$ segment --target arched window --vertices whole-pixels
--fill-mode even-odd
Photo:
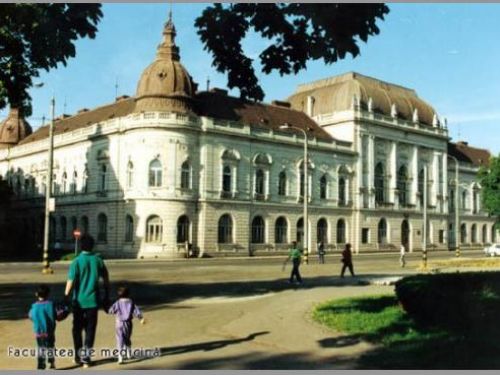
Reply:
[[[43,176],[41,181],[40,188],[40,195],[44,195],[46,194],[47,186],[47,181],[46,176]]]
[[[88,183],[89,175],[88,170],[89,169],[85,168],[82,178],[82,191],[85,193],[89,192],[88,191]]]
[[[74,231],[78,228],[77,219],[74,215],[71,219],[71,229],[72,231],[71,236],[73,236],[73,231]]]
[[[328,241],[328,224],[326,218],[322,218],[318,221],[317,226],[317,242],[323,242],[325,245]]]
[[[282,196],[286,196],[287,188],[287,178],[286,173],[285,171],[281,171],[279,175],[278,188],[278,195]]]
[[[134,180],[134,166],[132,162],[130,160],[127,165],[126,178],[126,187],[129,189],[133,188]]]
[[[225,167],[224,165],[223,171],[222,190],[225,192],[231,192],[231,182],[232,178],[231,174],[231,170],[230,166],[226,165]]]
[[[183,215],[178,219],[177,224],[177,243],[181,243],[190,242],[190,223],[189,218],[185,215]]]
[[[162,166],[161,162],[157,159],[155,159],[149,163],[149,187],[161,187],[162,185]]]
[[[305,184],[304,186],[305,177],[303,165],[305,164],[301,163],[300,168],[300,193],[299,191],[300,197],[302,197],[304,196],[304,192]]]
[[[54,195],[58,195],[59,193],[59,187],[57,183],[57,175],[55,174],[53,174],[52,181],[52,190],[51,194]],[[19,180],[19,176],[18,179],[18,183],[20,184]]]
[[[492,225],[491,230],[491,243],[496,243],[496,235],[497,233],[495,225]]]
[[[275,242],[280,244],[289,242],[288,241],[288,228],[287,221],[284,217],[280,217],[276,220],[275,227]]]
[[[251,237],[252,243],[261,244],[265,242],[265,223],[264,219],[260,216],[256,216],[252,221],[251,233]]]
[[[407,205],[407,182],[408,178],[407,167],[403,165],[399,169],[397,175],[397,187],[399,194],[399,204],[403,207]]]
[[[383,164],[380,162],[375,166],[374,177],[375,199],[376,203],[383,203],[385,200],[384,174],[384,169]]]
[[[82,216],[81,221],[82,236],[84,234],[88,234],[89,232],[89,221],[87,216]]]
[[[383,218],[379,221],[378,226],[378,240],[377,238],[378,244],[382,245],[387,243],[387,223],[385,219]]]
[[[477,228],[476,224],[473,224],[471,227],[471,241],[473,244],[477,243]]]
[[[322,175],[320,179],[320,199],[326,199],[327,197],[327,179],[326,175]]]
[[[186,161],[182,164],[181,169],[181,189],[190,189],[191,187],[191,167],[189,161]]]
[[[478,187],[474,187],[473,192],[473,213],[477,213],[479,211],[478,206],[478,202],[479,202],[478,198],[479,192],[477,188]]]
[[[71,186],[70,188],[71,194],[75,194],[77,189],[77,180],[78,176],[76,171],[74,171],[73,174]]]
[[[105,214],[101,213],[98,216],[98,229],[97,240],[100,242],[106,242],[107,240],[107,218]]]
[[[231,216],[228,214],[224,214],[226,215],[221,216],[218,223],[218,243],[224,244],[229,243],[233,243],[233,225]]]
[[[483,244],[487,243],[487,226],[485,223],[482,228],[482,242]]]
[[[304,236],[304,222],[303,218],[301,218],[297,221],[296,230],[296,239],[297,243],[302,244],[303,244]]]
[[[107,170],[107,166],[104,164],[102,164],[100,168],[99,188],[99,191],[102,192],[106,191],[106,186]]]
[[[149,243],[161,243],[162,239],[162,220],[157,216],[152,216],[150,217],[149,217],[146,223],[146,242]]]
[[[62,194],[66,194],[67,192],[67,174],[65,171],[62,176],[61,186]]]
[[[340,177],[338,181],[338,204],[342,206],[346,205],[347,202],[346,197],[346,181],[344,177]]]
[[[67,221],[65,217],[63,215],[60,219],[60,239],[63,241],[65,241],[67,237]]]
[[[461,243],[465,243],[467,239],[467,232],[466,225],[465,223],[461,225],[460,229],[460,233],[461,239],[460,237]]]
[[[125,242],[132,242],[134,239],[134,221],[132,216],[130,215],[126,215],[125,222]]]
[[[264,187],[265,183],[264,182],[265,178],[264,175],[264,171],[261,169],[257,169],[255,173],[255,193],[261,195],[265,194],[264,193]]]
[[[467,190],[464,190],[462,193],[462,209],[465,210],[467,209],[467,199],[468,197]]]
[[[337,243],[342,244],[342,243],[346,243],[346,225],[344,220],[343,219],[339,219],[337,222]]]
[[[449,191],[448,204],[449,210],[450,212],[455,210],[455,191],[454,189],[450,189]]]

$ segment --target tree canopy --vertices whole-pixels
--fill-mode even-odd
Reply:
[[[101,4],[73,4],[59,3],[41,4],[37,3],[21,4],[4,4],[0,5],[0,109],[8,105],[18,108],[26,116],[32,115],[31,98],[28,91],[33,84],[33,79],[39,76],[40,70],[48,70],[56,67],[58,63],[67,64],[68,59],[75,56],[76,52],[74,42],[79,38],[87,37],[94,38],[97,31],[97,25],[102,17]]]
[[[268,39],[271,43],[258,55],[265,75],[277,70],[281,75],[295,74],[306,67],[307,61],[322,59],[327,64],[332,64],[349,54],[355,57],[360,54],[359,41],[367,42],[369,36],[377,35],[380,31],[376,23],[389,13],[389,9],[385,4],[313,3],[253,3],[219,4],[208,6],[196,20],[195,24],[205,49],[213,55],[213,65],[219,72],[228,74],[228,88],[239,88],[241,97],[261,101],[264,97],[264,93],[258,82],[253,65],[253,60],[244,53],[242,43],[251,29],[263,38]]]
[[[500,219],[500,154],[496,157],[492,157],[488,167],[482,167],[479,172],[478,178],[482,188],[481,191],[481,198],[483,207],[488,213],[497,218],[497,224]]]

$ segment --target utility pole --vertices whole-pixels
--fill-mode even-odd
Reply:
[[[424,175],[423,198],[423,227],[422,250],[422,256],[423,268],[426,269],[427,267],[427,193],[428,187],[427,165],[424,165]]]
[[[52,186],[53,160],[53,135],[55,112],[55,98],[53,97],[51,101],[51,121],[49,127],[49,143],[48,154],[47,177],[47,186],[45,194],[45,219],[44,232],[43,255],[43,265],[42,274],[51,274],[54,272],[50,266],[49,257],[49,245],[50,223],[51,199]]]

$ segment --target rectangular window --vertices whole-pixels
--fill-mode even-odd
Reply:
[[[362,228],[361,239],[362,244],[368,244],[369,242],[369,228]]]
[[[444,230],[439,230],[439,243],[441,244],[445,243],[444,238]]]

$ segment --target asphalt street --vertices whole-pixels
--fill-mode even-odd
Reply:
[[[302,287],[286,283],[290,269],[290,263],[282,270],[283,258],[247,258],[181,259],[173,261],[153,260],[120,260],[107,262],[114,291],[119,284],[128,284],[131,288],[134,299],[143,308],[147,322],[144,326],[134,325],[133,347],[151,350],[146,357],[136,358],[121,366],[101,353],[101,349],[114,348],[114,326],[113,317],[100,312],[96,346],[95,369],[129,368],[134,369],[320,369],[354,368],[357,356],[371,349],[370,344],[357,340],[348,340],[340,333],[332,332],[311,321],[310,312],[317,303],[336,298],[392,292],[394,286],[368,285],[368,281],[386,277],[416,273],[421,260],[421,253],[408,254],[406,268],[400,268],[398,253],[355,255],[354,260],[356,277],[339,278],[341,264],[339,256],[327,256],[326,264],[320,265],[316,257],[312,257],[309,264],[300,267],[305,281]],[[41,275],[39,263],[1,263],[0,268],[0,369],[33,369],[35,364],[34,358],[18,358],[9,354],[9,349],[35,347],[27,312],[34,299],[34,288],[41,282],[50,284],[55,300],[62,297],[68,263],[53,263],[54,275]],[[56,336],[58,348],[72,348],[71,317],[58,324]],[[429,252],[429,260],[453,258],[454,252]],[[72,368],[71,358],[57,358],[58,368]],[[469,251],[462,253],[464,257],[485,257],[481,251]]]

